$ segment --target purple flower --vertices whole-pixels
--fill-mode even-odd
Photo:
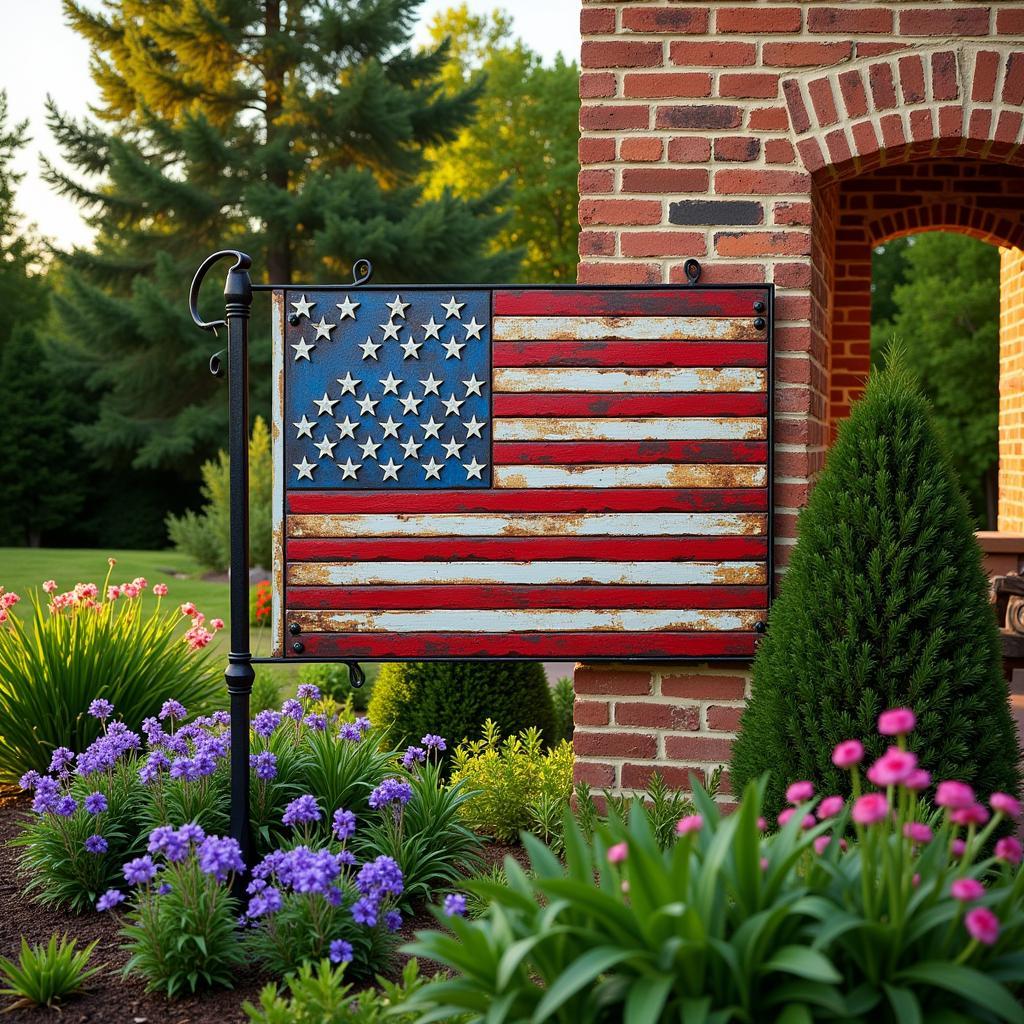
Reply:
[[[394,777],[385,779],[371,792],[368,802],[371,809],[379,809],[385,807],[389,804],[396,804],[396,810],[409,802],[413,794],[411,783]]]
[[[49,769],[51,773],[63,775],[68,774],[68,767],[75,759],[75,753],[68,748],[62,746],[55,749],[52,754]]]
[[[402,924],[402,918],[401,913],[397,910],[392,909],[386,912],[384,916],[384,923],[387,930],[393,933],[398,931]]]
[[[354,724],[360,733],[368,731],[372,728],[369,718],[364,716],[356,719]]]
[[[309,728],[315,731],[325,731],[327,727],[327,719],[325,715],[320,713],[311,713],[305,717],[304,724]]]
[[[343,900],[343,892],[341,888],[336,885],[332,885],[324,894],[324,898],[331,906],[336,907],[340,906]]]
[[[164,702],[159,713],[160,720],[168,719],[180,721],[187,717],[187,712],[184,706],[179,702],[175,700],[169,700]]]
[[[285,716],[298,721],[302,719],[305,713],[302,704],[293,698],[285,701],[282,706],[281,713]]]
[[[110,888],[101,896],[97,902],[97,910],[101,912],[109,910],[121,903],[125,898],[122,892],[114,888]]]
[[[297,695],[300,700],[311,700],[316,701],[321,699],[321,691],[316,685],[310,684],[302,684],[297,689]]]
[[[75,813],[78,808],[77,801],[72,797],[68,795],[61,798],[57,801],[53,808],[54,812],[58,815],[65,817],[70,817]]]
[[[402,872],[395,860],[385,855],[379,855],[374,861],[364,863],[356,878],[356,886],[359,892],[365,896],[380,898],[386,895],[401,895],[404,885]]]
[[[196,844],[202,842],[205,838],[205,832],[197,823],[186,823],[179,828],[178,835],[184,840],[190,843]]]
[[[442,752],[446,751],[446,743],[443,737],[435,734],[427,734],[421,738],[421,742],[427,749]]]
[[[319,821],[321,817],[321,812],[315,797],[309,794],[305,794],[290,802],[286,807],[282,820],[283,824],[293,827],[303,824]]]
[[[342,850],[337,855],[339,864],[346,866],[352,866],[356,864],[356,858],[353,852],[349,850]]]
[[[247,918],[252,919],[276,912],[282,905],[282,900],[280,892],[276,887],[270,886],[264,882],[261,889],[254,893],[249,900],[246,913]]]
[[[220,726],[222,727],[230,725],[230,715],[228,712],[221,710],[216,711],[210,716],[211,722],[214,726]]]
[[[107,732],[96,740],[77,757],[77,773],[83,777],[94,773],[108,771],[113,768],[120,758],[127,752],[140,749],[141,745],[141,738],[125,726],[123,722],[112,722],[108,727]]]
[[[351,944],[343,939],[337,939],[330,942],[329,953],[330,961],[336,964],[351,962],[353,957],[353,948]]]
[[[172,891],[172,886],[168,883],[164,882],[159,885],[156,891],[157,895],[166,895]]]
[[[250,756],[250,766],[255,772],[257,778],[266,781],[274,779],[277,774],[277,762],[276,755],[270,751],[264,751]]]
[[[108,700],[101,698],[97,698],[90,703],[88,709],[88,714],[93,717],[103,721],[110,717],[114,710],[113,704]]]
[[[457,916],[465,916],[467,910],[466,899],[464,895],[460,893],[450,893],[445,897],[444,904],[444,912],[448,917]]]
[[[402,763],[407,769],[412,767],[415,763],[421,763],[426,761],[426,751],[421,747],[413,746],[409,746],[406,751],[402,759]]]
[[[39,776],[35,784],[35,794],[32,806],[34,811],[40,814],[53,811],[60,797],[60,789],[56,780],[49,776]]]
[[[350,838],[355,833],[356,827],[356,816],[353,812],[342,809],[338,809],[334,812],[333,819],[333,830],[334,834],[338,840],[343,842]]]
[[[243,872],[245,868],[239,844],[235,839],[226,837],[208,836],[202,842],[198,850],[198,859],[200,870],[223,883],[231,872]]]
[[[22,790],[29,791],[34,790],[41,777],[39,772],[34,770],[30,770],[22,775],[19,781],[19,786]]]
[[[85,809],[89,814],[96,815],[101,813],[107,810],[108,804],[106,796],[101,792],[96,791],[90,794],[86,797],[83,803]]]
[[[354,921],[358,924],[362,924],[371,927],[375,926],[377,922],[377,916],[378,906],[377,901],[367,897],[362,897],[354,903],[351,909],[351,914]]]
[[[197,781],[201,776],[201,772],[193,759],[186,757],[180,757],[174,759],[171,763],[169,772],[170,778],[181,778],[187,781]]]
[[[107,840],[101,834],[93,834],[86,838],[84,842],[84,847],[89,854],[100,855],[107,852],[108,848]]]
[[[147,883],[152,880],[156,873],[156,867],[149,855],[143,857],[135,858],[124,865],[123,872],[125,879],[129,884],[136,885]]]
[[[170,767],[171,761],[163,751],[157,750],[151,753],[145,763],[139,768],[138,775],[143,784],[147,785],[154,781],[159,775],[161,769]]]
[[[361,733],[354,723],[349,723],[345,722],[341,727],[339,731],[339,738],[347,741],[358,742],[361,738]]]
[[[189,841],[172,827],[166,825],[157,827],[150,834],[147,849],[150,854],[161,854],[170,862],[174,863],[183,861],[188,855],[189,849]]]
[[[252,721],[253,732],[262,737],[269,737],[278,727],[282,720],[282,714],[269,709],[259,712]]]

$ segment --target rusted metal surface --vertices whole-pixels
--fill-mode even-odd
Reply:
[[[570,488],[584,486],[599,488],[703,488],[755,488],[765,486],[766,470],[764,466],[736,466],[713,464],[694,465],[690,464],[572,466],[516,465],[496,467],[493,478],[494,486],[499,489],[536,487],[553,488]]]
[[[620,394],[645,394],[711,392],[765,392],[767,388],[767,373],[762,369],[744,368],[624,369],[599,367],[592,368],[495,368],[493,375],[493,389],[495,393],[574,392]]]
[[[285,572],[285,546],[284,481],[282,472],[274,471],[272,486],[272,614],[270,634],[271,656],[280,657],[284,654],[284,635],[285,627],[283,601]],[[271,434],[273,466],[278,467],[284,464],[284,341],[286,308],[284,290],[275,290],[271,295],[272,359],[272,380],[273,384]]]
[[[754,319],[691,317],[592,317],[580,316],[558,317],[498,317],[493,319],[493,337],[495,341],[596,341],[623,339],[634,339],[644,341],[667,340],[705,340],[728,341],[758,340],[765,338],[765,330],[754,326]]]

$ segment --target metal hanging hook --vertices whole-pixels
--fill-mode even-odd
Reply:
[[[350,686],[354,689],[359,689],[365,684],[365,676],[360,666],[357,662],[346,662],[348,670]]]
[[[684,262],[683,269],[689,285],[696,285],[700,278],[702,269],[698,260],[694,258],[690,258]]]
[[[189,290],[189,312],[196,326],[203,330],[211,332],[216,338],[218,328],[227,326],[226,320],[204,321],[199,313],[198,306],[199,292],[206,275],[215,263],[227,256],[235,258],[235,264],[229,271],[229,275],[238,271],[248,271],[251,267],[251,257],[238,250],[228,249],[218,251],[207,257],[196,271]],[[223,378],[222,357],[225,350],[221,350],[212,356],[209,362],[210,373],[217,378]]]
[[[359,258],[354,263],[352,269],[353,281],[351,286],[358,287],[369,282],[373,272],[373,268],[371,262],[365,258]]]

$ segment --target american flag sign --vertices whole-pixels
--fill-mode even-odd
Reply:
[[[771,286],[615,288],[392,287],[376,286],[275,289],[275,639],[279,654],[303,658],[381,660],[448,658],[646,659],[750,656],[767,609],[770,573],[771,379]]]

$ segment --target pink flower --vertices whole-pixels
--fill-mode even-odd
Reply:
[[[905,788],[915,792],[919,792],[928,788],[931,784],[931,777],[930,773],[923,769],[918,768],[909,775],[902,783]]]
[[[961,878],[954,881],[951,886],[951,894],[955,900],[966,902],[970,902],[979,899],[983,896],[985,891],[981,883],[972,878]]]
[[[917,822],[907,822],[904,826],[903,833],[906,838],[910,839],[913,843],[923,844],[931,841],[933,837],[933,833],[930,827],[923,823]]]
[[[966,842],[962,839],[957,838],[952,840],[950,849],[953,856],[956,857],[962,857],[966,849]]]
[[[979,803],[973,803],[967,807],[954,809],[950,813],[950,820],[956,824],[964,826],[977,825],[984,825],[988,820],[990,816],[986,808]]]
[[[6,608],[0,606],[0,624],[7,621],[9,614]]]
[[[986,945],[992,945],[997,941],[999,933],[999,921],[995,914],[987,908],[978,906],[968,911],[964,919],[965,926],[973,939]]]
[[[610,863],[615,864],[623,862],[628,856],[628,846],[626,842],[621,842],[610,847],[607,852],[607,858]]]
[[[13,592],[8,592],[0,596],[0,604],[7,609],[20,602],[21,599],[19,595]]]
[[[75,589],[75,595],[81,599],[95,599],[98,595],[98,586],[94,583],[77,583]]]
[[[830,843],[832,837],[826,833],[815,838],[813,845],[815,851],[819,856],[823,853]]]
[[[138,598],[141,592],[140,588],[135,583],[124,583],[121,588],[122,594],[129,599]]]
[[[767,821],[764,816],[759,816],[757,820],[757,827],[759,831],[764,832],[766,831],[768,827]]]
[[[1014,837],[1003,837],[996,842],[995,849],[995,856],[999,859],[1003,860],[1010,864],[1020,864],[1024,856],[1024,850],[1020,841]]]
[[[180,611],[183,616],[194,617],[197,613],[197,608],[193,602],[185,602],[180,607]]]
[[[808,814],[803,817],[801,826],[804,830],[812,828],[817,824],[817,820],[813,814]]]
[[[114,557],[108,557],[107,562],[108,560],[108,566],[112,568],[116,565],[117,561]]]
[[[683,817],[676,823],[676,831],[679,836],[702,830],[703,825],[703,819],[701,815],[697,814]]]
[[[791,783],[786,792],[785,797],[788,803],[795,805],[811,799],[814,794],[814,788],[812,783],[808,781],[799,781]]]
[[[113,601],[119,598],[120,594],[120,589],[117,585],[112,585],[107,588],[106,597],[108,601]]]
[[[1021,805],[1019,801],[1007,793],[1001,792],[994,792],[990,798],[990,804],[993,810],[1006,816],[1016,820],[1020,818],[1021,812]]]
[[[841,742],[833,750],[832,761],[837,767],[845,769],[850,768],[857,764],[864,758],[864,748],[860,741],[854,739]]]
[[[54,593],[57,589],[57,584],[55,580],[50,579],[43,582],[42,589],[47,593]]]
[[[878,730],[881,735],[893,736],[904,735],[912,731],[917,723],[914,713],[909,708],[897,708],[885,711],[879,716],[878,725]]]
[[[837,815],[842,811],[845,805],[844,799],[840,796],[829,796],[822,800],[817,809],[817,815],[820,820],[824,820]]]
[[[218,631],[223,629],[225,624],[223,620],[219,618],[215,618],[211,620],[210,626],[214,631]]]
[[[191,650],[198,650],[206,647],[213,640],[214,634],[202,627],[197,625],[188,630],[185,634],[183,639],[187,642]]]
[[[759,865],[762,872],[767,871],[769,864],[769,860],[765,857],[761,857],[759,863]]]
[[[947,780],[939,783],[936,791],[935,804],[949,808],[964,808],[970,806],[975,800],[973,789],[965,783],[954,780]]]
[[[873,784],[882,787],[899,784],[917,769],[917,758],[913,753],[902,751],[896,747],[890,747],[884,755],[871,765],[867,773],[868,778]]]
[[[920,885],[921,877],[919,873],[915,873],[912,877],[911,881],[912,883],[912,887],[916,888]]]
[[[137,577],[132,581],[134,586],[138,587],[140,591],[146,589],[148,585],[146,578],[142,577]]]
[[[166,596],[168,590],[167,585],[163,583],[154,585],[153,590],[154,595],[158,597]]]
[[[795,808],[789,807],[780,812],[777,818],[778,827],[784,827],[791,819],[795,813]]]
[[[852,807],[852,817],[855,822],[862,825],[869,825],[883,820],[889,815],[889,804],[883,793],[868,793],[857,799]]]

